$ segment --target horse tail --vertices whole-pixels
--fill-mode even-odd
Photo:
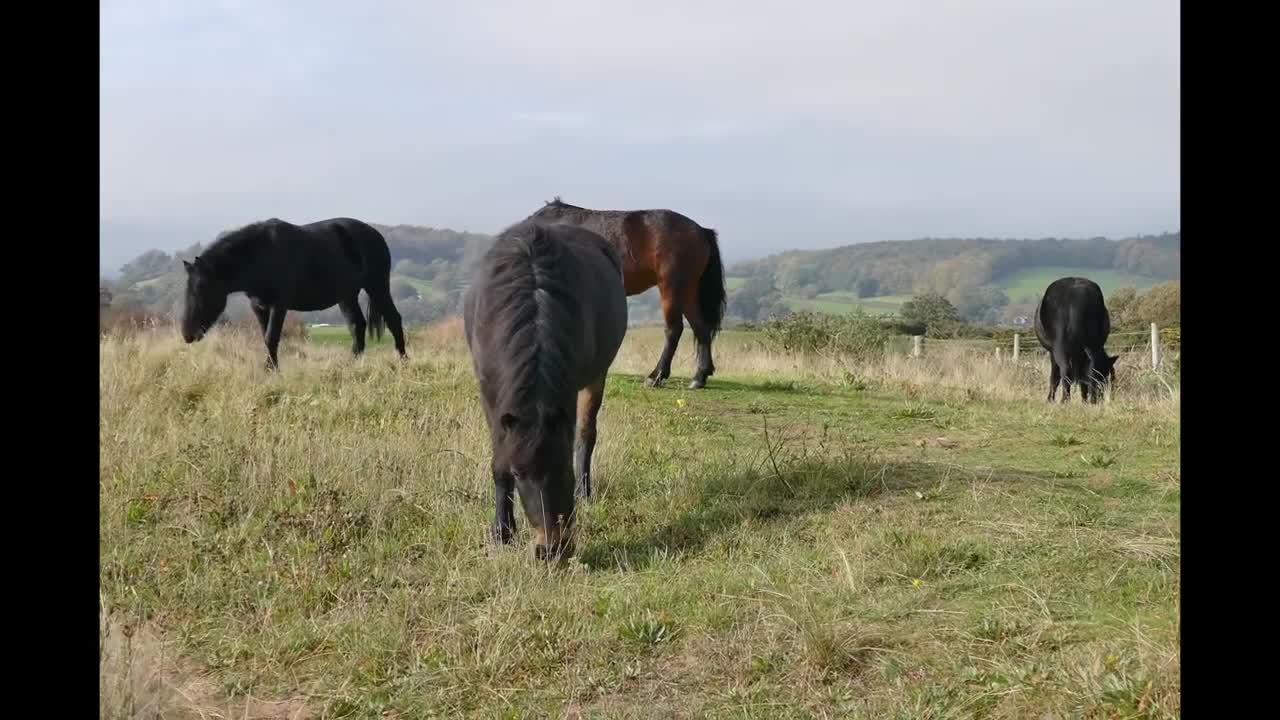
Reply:
[[[724,317],[727,303],[723,265],[718,246],[717,231],[709,228],[700,228],[709,246],[709,257],[707,266],[699,280],[698,293],[699,311],[713,335],[719,331]]]
[[[369,339],[380,342],[384,331],[385,323],[381,305],[373,295],[369,293],[367,317],[368,315],[367,330]]]

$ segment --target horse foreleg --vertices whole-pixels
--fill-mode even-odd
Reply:
[[[686,314],[697,343],[696,371],[688,389],[694,390],[704,387],[709,376],[714,375],[715,369],[711,354],[712,334],[697,307],[696,296],[686,306]]]
[[[684,328],[684,321],[679,308],[676,292],[662,294],[662,304],[666,330],[666,343],[655,368],[649,375],[649,379],[646,384],[652,387],[660,387],[671,374],[671,364]]]
[[[267,367],[271,370],[279,369],[277,353],[287,309],[282,306],[272,306],[269,311],[269,317],[266,329],[265,340],[268,353]]]
[[[253,301],[251,308],[259,324],[262,335],[265,339],[267,333],[270,315],[270,308]]]
[[[591,462],[597,438],[597,420],[604,396],[605,377],[579,391],[577,406],[577,433],[574,463],[578,497],[588,500],[592,497],[591,474]]]
[[[1050,386],[1047,401],[1051,403],[1055,400],[1058,386],[1061,380],[1061,375],[1057,362],[1050,358],[1051,369],[1050,378]]]
[[[510,543],[513,539],[516,531],[513,496],[514,490],[514,477],[508,472],[501,472],[496,466],[493,470],[495,489],[495,518],[491,530],[491,535],[494,543],[505,544]]]

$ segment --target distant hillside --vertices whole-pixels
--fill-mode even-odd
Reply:
[[[841,314],[859,306],[872,313],[892,313],[913,294],[932,290],[946,296],[968,320],[994,322],[1029,313],[1043,287],[1058,276],[1083,275],[1094,279],[1109,293],[1127,285],[1142,290],[1162,282],[1180,278],[1180,233],[1112,240],[1103,238],[1026,240],[938,239],[869,243],[816,251],[797,250],[737,264],[729,268],[730,315],[740,320],[758,320],[775,313],[803,309]],[[393,260],[393,292],[408,323],[428,322],[455,311],[475,265],[494,239],[490,235],[419,226],[374,224],[387,237]],[[151,312],[171,313],[180,307],[183,282],[181,261],[201,252],[200,244],[172,254],[151,249],[122,266],[119,281],[111,283],[116,303],[133,304]],[[656,322],[660,319],[656,289],[629,300],[632,323]],[[344,322],[336,308],[303,316],[307,322]]]
[[[758,260],[735,264],[730,270],[730,313],[742,319],[755,319],[787,309],[845,312],[859,306],[872,313],[893,312],[914,293],[936,292],[946,296],[970,321],[991,323],[1030,313],[1043,288],[1055,278],[1071,275],[1091,277],[1107,292],[1128,286],[1142,290],[1163,282],[1180,279],[1180,232],[1153,236],[1142,236],[1115,241],[1104,238],[1020,240],[969,239],[928,239],[860,244],[819,251],[790,251]]]

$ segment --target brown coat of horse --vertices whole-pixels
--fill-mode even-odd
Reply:
[[[557,197],[529,216],[528,220],[575,225],[591,230],[610,241],[623,260],[625,292],[629,296],[640,294],[657,285],[666,329],[666,344],[647,384],[658,387],[670,376],[671,364],[687,319],[697,341],[697,367],[689,389],[702,388],[715,370],[711,350],[712,339],[720,329],[726,306],[724,271],[715,230],[703,227],[688,217],[668,209],[622,210],[595,210],[566,204]]]

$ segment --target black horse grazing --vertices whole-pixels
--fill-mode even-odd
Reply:
[[[527,519],[535,533],[537,557],[548,559],[572,552],[576,475],[578,496],[591,497],[591,460],[596,440],[596,424],[608,372],[627,330],[627,308],[620,256],[605,239],[583,228],[523,221],[502,232],[481,262],[464,300],[464,326],[492,444],[496,507],[492,531],[495,541],[509,544],[516,530],[512,492],[517,489]]]
[[[715,230],[703,227],[685,215],[666,209],[629,210],[593,210],[564,203],[557,197],[529,216],[529,220],[570,224],[586,228],[602,236],[612,244],[623,260],[625,289],[628,295],[640,294],[657,285],[666,327],[666,343],[656,366],[649,375],[648,385],[659,387],[670,375],[672,361],[687,319],[697,341],[697,369],[688,388],[701,389],[715,370],[711,350],[714,335],[719,331],[726,308],[724,273]]]
[[[1057,280],[1049,285],[1035,311],[1034,328],[1038,341],[1051,355],[1051,371],[1048,401],[1053,402],[1059,382],[1063,383],[1063,402],[1069,402],[1071,384],[1080,383],[1082,400],[1095,403],[1099,402],[1101,386],[1114,384],[1114,365],[1119,356],[1107,356],[1104,346],[1110,332],[1110,319],[1100,286],[1085,278],[1069,277]]]
[[[318,311],[338,304],[353,336],[353,353],[358,356],[365,348],[366,321],[357,301],[362,288],[369,297],[368,333],[381,339],[384,319],[394,338],[396,349],[402,358],[406,357],[402,321],[390,295],[390,252],[384,237],[369,224],[350,218],[335,218],[298,226],[276,218],[252,224],[224,235],[191,262],[183,261],[188,275],[182,333],[187,344],[200,340],[224,311],[229,293],[245,292],[264,334],[270,368],[278,368],[277,349],[287,311]]]

